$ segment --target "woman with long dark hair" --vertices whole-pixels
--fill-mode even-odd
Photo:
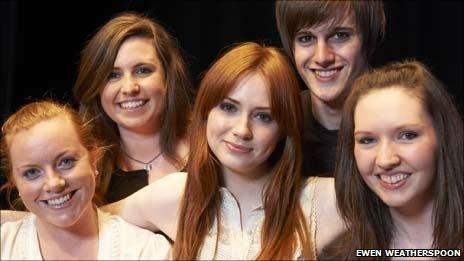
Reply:
[[[346,101],[343,113],[336,171],[336,189],[338,206],[349,230],[341,244],[326,253],[347,259],[355,258],[355,249],[387,249],[394,248],[405,249],[420,248],[459,249],[464,250],[464,162],[463,125],[462,120],[448,93],[443,86],[430,72],[425,65],[419,62],[409,61],[400,63],[394,63],[370,72],[356,80],[352,91]]]

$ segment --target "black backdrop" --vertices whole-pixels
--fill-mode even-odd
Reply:
[[[72,102],[71,89],[76,76],[76,70],[80,52],[84,44],[95,31],[115,14],[127,10],[142,12],[156,19],[164,25],[179,41],[189,65],[193,81],[197,85],[201,74],[225,47],[237,42],[248,41],[255,41],[269,45],[281,46],[275,23],[274,1],[146,1],[142,0],[88,1],[20,1],[0,0],[0,123],[12,112],[25,103],[45,97]],[[409,58],[415,58],[429,65],[432,70],[448,87],[449,92],[453,95],[462,115],[464,110],[463,71],[463,13],[464,5],[458,1],[386,1],[387,31],[386,38],[378,48],[373,60],[373,65],[378,66],[387,62]]]

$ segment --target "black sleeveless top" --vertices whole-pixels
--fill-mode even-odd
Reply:
[[[147,171],[143,169],[130,171],[124,171],[118,168],[113,172],[110,182],[105,198],[106,203],[112,203],[120,200],[132,194],[147,185],[148,185],[148,175]]]

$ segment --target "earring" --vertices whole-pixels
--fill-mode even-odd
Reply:
[[[97,170],[95,170],[95,176],[98,176],[99,175],[99,171]]]

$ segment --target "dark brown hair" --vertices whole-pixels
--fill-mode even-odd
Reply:
[[[227,94],[234,89],[242,78],[250,74],[256,73],[261,75],[266,82],[269,90],[271,103],[271,114],[278,124],[281,136],[276,155],[272,167],[272,177],[263,194],[263,200],[265,216],[261,237],[262,247],[258,259],[291,259],[298,244],[302,247],[304,257],[308,258],[312,256],[305,219],[299,201],[302,183],[300,175],[301,155],[300,141],[301,107],[299,99],[298,83],[292,69],[291,65],[284,55],[274,48],[261,46],[255,43],[245,43],[234,47],[217,60],[205,74],[200,85],[192,116],[190,148],[191,152],[188,165],[188,176],[184,196],[181,204],[177,235],[173,250],[175,259],[196,259],[205,238],[214,223],[215,218],[219,218],[219,212],[221,201],[219,187],[223,186],[222,181],[220,163],[209,148],[206,136],[207,117],[210,111],[225,98]]]
[[[375,193],[370,190],[363,180],[356,165],[354,153],[354,113],[360,98],[375,90],[389,88],[400,88],[418,97],[432,120],[437,142],[436,169],[436,175],[434,185],[433,230],[433,246],[440,249],[464,249],[464,161],[463,122],[449,95],[442,84],[431,73],[424,64],[416,61],[407,61],[399,63],[393,63],[379,69],[374,70],[362,76],[355,81],[351,92],[344,105],[341,127],[339,135],[337,162],[335,170],[337,203],[340,211],[348,226],[348,231],[343,251],[347,259],[355,258],[355,249],[364,249],[368,248],[383,249],[390,248],[394,224],[388,208]]]
[[[96,134],[110,147],[109,152],[104,157],[102,169],[105,175],[100,175],[100,183],[97,187],[102,194],[106,193],[112,173],[120,152],[118,147],[120,138],[116,125],[106,114],[102,108],[99,96],[107,82],[119,49],[123,42],[130,37],[145,37],[154,40],[154,47],[164,69],[164,75],[167,91],[165,103],[161,119],[160,144],[161,150],[179,169],[186,162],[176,153],[176,147],[185,135],[188,124],[190,107],[191,85],[186,67],[176,40],[158,23],[149,18],[136,13],[129,13],[125,12],[118,15],[105,24],[90,40],[82,51],[77,80],[74,87],[74,97],[80,104],[80,113],[94,120],[96,125]]]
[[[315,26],[328,22],[335,25],[340,23],[348,16],[353,14],[355,19],[355,23],[361,35],[363,52],[366,58],[370,57],[374,51],[377,43],[384,35],[386,22],[383,5],[383,1],[276,1],[275,10],[276,20],[278,29],[284,49],[290,57],[293,57],[294,42],[296,34],[303,28]]]

